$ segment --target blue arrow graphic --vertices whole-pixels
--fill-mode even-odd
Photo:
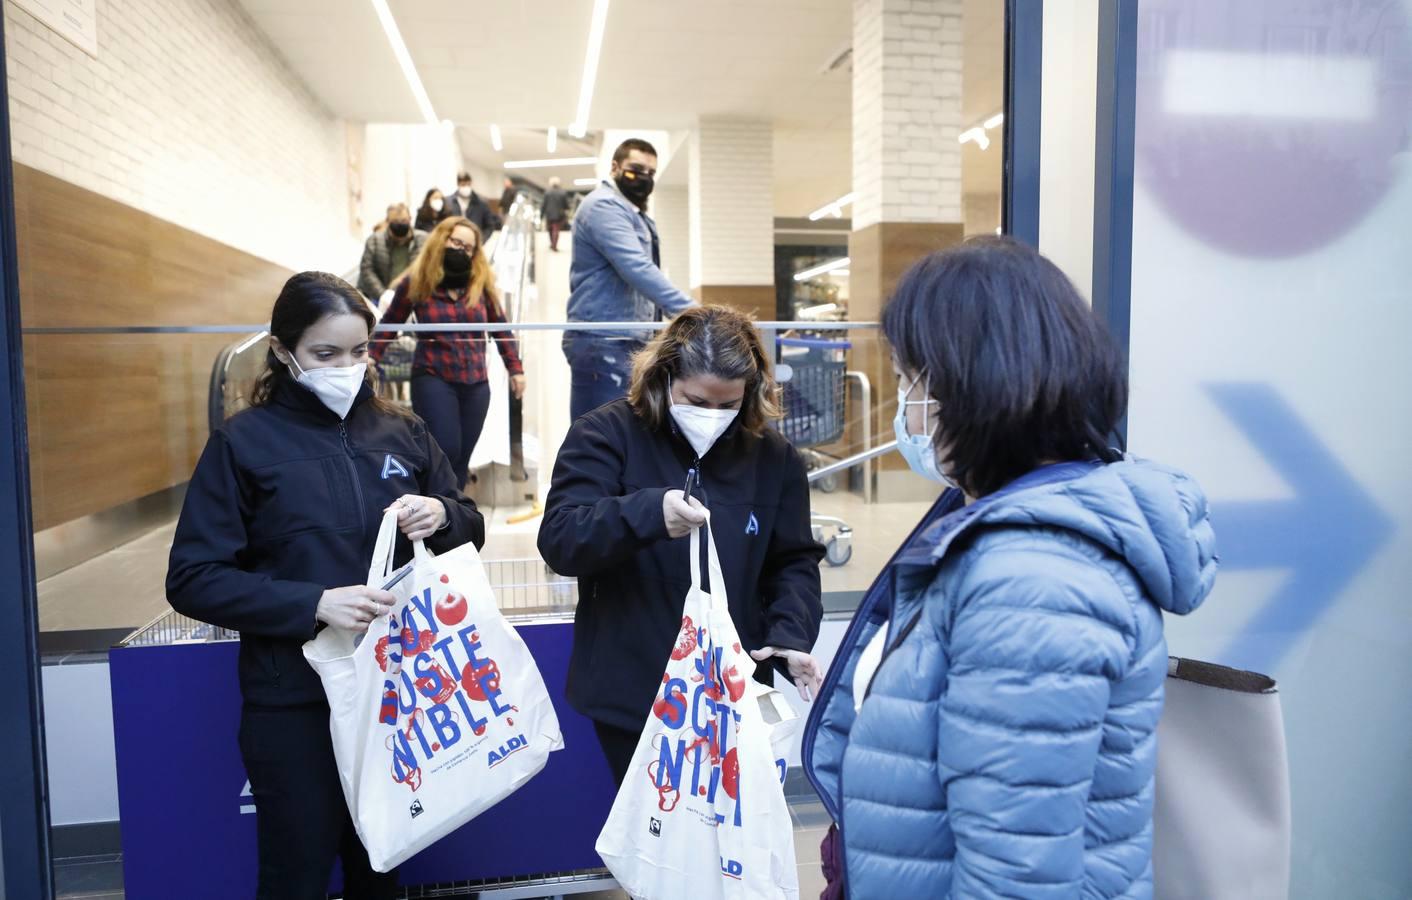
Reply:
[[[1286,582],[1236,637],[1226,654],[1236,666],[1269,673],[1293,644],[1332,605],[1355,576],[1390,538],[1395,524],[1272,386],[1258,383],[1220,383],[1206,386],[1210,396],[1294,491],[1293,499],[1212,504],[1212,517],[1223,569],[1283,568],[1292,570]]]

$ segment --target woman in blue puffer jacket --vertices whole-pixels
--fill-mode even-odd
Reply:
[[[804,735],[804,764],[837,828],[828,841],[849,897],[1137,898],[1150,896],[1153,776],[1167,662],[1162,613],[1185,614],[1198,607],[1212,588],[1216,564],[1206,502],[1195,481],[1175,470],[1106,449],[1126,406],[1125,360],[1065,275],[1035,251],[1013,240],[983,237],[931,255],[906,273],[883,316],[899,380],[898,447],[918,474],[951,485],[869,591],[830,669]]]

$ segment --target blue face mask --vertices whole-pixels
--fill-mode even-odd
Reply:
[[[907,427],[907,408],[912,405],[927,405],[937,403],[935,399],[928,396],[921,400],[909,400],[909,395],[918,382],[924,379],[921,374],[906,388],[899,386],[897,412],[893,422],[898,450],[913,472],[925,478],[954,488],[960,487],[956,481],[940,470],[936,452],[930,435],[911,435]]]

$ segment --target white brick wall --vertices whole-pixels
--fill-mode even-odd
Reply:
[[[657,226],[661,245],[661,263],[663,271],[672,282],[679,286],[687,285],[689,280],[691,252],[690,213],[688,188],[659,186],[653,193],[650,211]]]
[[[702,119],[690,138],[689,221],[691,240],[691,286],[748,285],[773,285],[774,277],[773,127],[769,122],[733,119]]]
[[[356,264],[361,242],[351,229],[344,127],[310,94],[234,0],[99,0],[97,58],[90,57],[9,1],[4,11],[14,161],[41,170],[237,248],[296,270],[319,268],[343,273]]]
[[[853,228],[860,229],[879,222],[962,222],[961,147],[956,138],[962,130],[962,0],[854,0],[853,85]]]

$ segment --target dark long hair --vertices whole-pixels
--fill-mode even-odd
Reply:
[[[274,304],[270,322],[270,333],[292,354],[309,328],[329,315],[357,314],[366,322],[371,336],[377,320],[360,292],[343,280],[329,273],[309,271],[296,274],[287,280]],[[288,367],[269,348],[267,352],[266,369],[257,379],[250,395],[250,406],[259,406],[267,404],[281,383],[295,381]],[[409,415],[402,407],[375,395],[369,402],[379,412],[403,416]],[[376,390],[374,367],[369,365],[366,380]]]
[[[940,425],[933,448],[944,455],[943,467],[972,497],[988,494],[1045,462],[1117,458],[1108,442],[1127,404],[1126,362],[1114,341],[1066,276],[1033,248],[1008,238],[978,237],[923,258],[904,275],[883,314],[883,330],[903,370],[925,375],[927,395],[939,402]]]

